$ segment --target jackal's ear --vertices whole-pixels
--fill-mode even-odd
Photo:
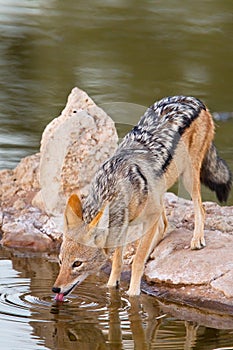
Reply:
[[[92,220],[89,224],[89,227],[90,229],[96,227],[97,225],[99,226],[106,227],[107,224],[108,226],[109,218],[109,205],[104,205],[97,214]]]
[[[89,224],[90,233],[93,229],[95,229],[94,240],[93,244],[99,248],[104,248],[106,244],[106,240],[108,235],[109,227],[109,206],[108,204],[102,207],[102,208],[97,214],[94,218]]]
[[[82,223],[83,221],[82,216],[83,218],[82,207],[81,202],[77,194],[73,194],[69,197],[65,210],[65,221],[68,227],[73,228],[71,227],[76,227]]]

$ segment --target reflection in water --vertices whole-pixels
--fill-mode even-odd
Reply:
[[[218,347],[229,346],[233,345],[233,317],[219,314],[209,314],[204,311],[174,304],[165,304],[155,298],[143,294],[138,298],[127,298],[125,292],[128,284],[124,281],[121,290],[108,290],[104,287],[108,277],[103,273],[97,280],[95,275],[79,286],[73,294],[63,303],[54,301],[50,291],[59,267],[49,257],[32,255],[27,257],[20,253],[15,255],[5,250],[0,250],[0,329],[10,337],[11,342],[3,341],[4,350],[9,350],[14,348],[35,349],[39,346],[43,349],[59,350],[88,349],[138,349],[142,350],[157,349],[185,350],[198,349],[212,350]],[[13,268],[9,259],[12,259]]]
[[[192,94],[202,99],[216,112],[232,112],[232,97],[231,99],[233,53],[229,46],[229,39],[232,35],[232,3],[226,0],[220,1],[208,1],[184,2],[180,0],[165,2],[161,0],[155,2],[146,0],[125,2],[120,0],[110,1],[102,0],[97,2],[68,0],[64,2],[56,0],[48,2],[43,0],[32,1],[28,0],[0,0],[0,120],[1,124],[0,139],[0,168],[14,167],[21,158],[38,150],[42,130],[51,119],[59,114],[72,87],[76,85],[85,90],[99,103],[123,101],[147,106],[155,100],[167,95],[182,94]],[[229,139],[228,146],[232,148],[230,141],[232,133],[232,124],[230,124],[224,138]],[[120,120],[120,122],[132,124],[132,120]]]

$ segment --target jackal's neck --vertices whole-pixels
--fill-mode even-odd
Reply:
[[[118,152],[101,166],[90,186],[89,194],[83,205],[83,216],[85,221],[89,223],[101,209],[107,205],[109,205],[110,213],[110,220],[112,225],[120,225],[121,222],[130,219],[130,206],[132,201],[139,206],[144,199],[148,191],[148,183],[146,175],[140,166],[140,162],[131,154],[126,153],[122,151],[123,152]]]

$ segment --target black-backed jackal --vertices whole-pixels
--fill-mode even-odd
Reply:
[[[52,291],[57,293],[57,300],[63,300],[63,296],[69,293],[90,274],[94,273],[101,268],[108,258],[108,252],[114,250],[112,268],[108,283],[109,287],[117,286],[120,279],[122,264],[122,256],[124,247],[129,241],[140,239],[136,253],[133,261],[131,279],[128,294],[131,296],[140,294],[140,282],[148,256],[164,235],[167,225],[166,215],[164,210],[163,199],[165,191],[173,185],[180,176],[193,201],[195,217],[195,226],[190,249],[199,249],[205,246],[204,231],[204,211],[201,200],[200,187],[201,182],[214,191],[221,202],[226,201],[231,188],[231,174],[227,165],[218,155],[215,147],[212,142],[214,135],[214,125],[212,117],[205,105],[197,98],[182,96],[175,96],[162,99],[148,108],[137,125],[126,135],[113,156],[106,161],[99,169],[91,184],[89,194],[82,204],[78,197],[75,193],[69,198],[65,211],[65,228],[64,237],[60,252],[60,272]]]

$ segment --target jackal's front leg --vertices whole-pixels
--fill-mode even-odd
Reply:
[[[120,281],[121,271],[122,271],[123,259],[123,247],[117,247],[114,253],[113,257],[111,273],[107,284],[108,287],[117,287]]]
[[[151,252],[156,245],[160,242],[164,235],[164,231],[167,224],[165,212],[157,218],[154,224],[148,232],[142,237],[137,249],[133,262],[132,267],[131,280],[129,289],[126,293],[130,296],[136,296],[140,294],[140,284],[146,262]],[[160,220],[163,223],[160,226]]]

